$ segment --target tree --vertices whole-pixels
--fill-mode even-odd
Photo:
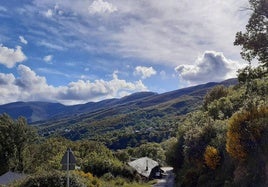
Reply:
[[[32,144],[28,146],[25,148],[24,153],[24,172],[31,173],[33,173],[39,171],[47,171],[56,170],[61,168],[61,166],[60,162],[67,148],[71,143],[71,142],[63,138],[49,138],[42,142],[37,144]]]
[[[204,99],[204,103],[203,106],[206,111],[208,109],[208,105],[214,101],[223,97],[226,97],[228,94],[228,88],[226,88],[226,87],[222,85],[219,85],[214,87],[205,95]]]
[[[147,144],[143,144],[140,146],[135,148],[134,150],[134,154],[133,156],[138,158],[139,157],[150,157],[152,159],[157,161],[161,163],[162,162],[166,159],[165,157],[165,153],[163,149],[160,144],[156,143],[145,143]]]
[[[8,115],[4,114],[0,116],[0,155],[0,176],[3,172],[4,173],[9,170],[9,164],[8,166],[9,158],[12,156],[13,152],[12,145],[9,144],[12,142],[11,137],[10,135],[9,137],[10,127],[13,122],[13,121]]]
[[[267,139],[267,132],[268,128],[267,124],[268,116],[268,108],[262,105],[261,107],[253,109],[250,111],[244,111],[235,113],[230,119],[227,133],[226,150],[232,157],[242,161],[246,160],[250,155],[254,155],[259,149],[257,148],[262,149],[263,140]]]
[[[236,37],[234,44],[234,45],[238,45],[242,46],[242,50],[241,54],[242,58],[249,62],[250,62],[255,58],[257,58],[260,64],[267,68],[268,66],[268,1],[266,0],[249,0],[250,5],[249,9],[253,11],[247,25],[246,26],[246,31],[245,33],[239,32],[237,32]]]
[[[217,167],[220,163],[220,158],[221,158],[219,154],[219,151],[215,148],[212,146],[207,146],[204,154],[204,159],[206,164],[209,168],[213,169],[213,170],[217,168]]]
[[[23,163],[24,162],[23,157],[23,152],[26,147],[37,139],[37,134],[35,130],[31,127],[27,125],[27,123],[25,119],[21,117],[17,120],[15,120],[11,119],[8,115],[4,114],[0,116],[0,155],[1,159],[0,164],[1,168],[0,173],[9,170],[23,171],[24,168]]]

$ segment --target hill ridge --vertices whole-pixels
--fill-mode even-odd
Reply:
[[[55,103],[42,101],[33,101],[25,102],[21,101],[0,105],[0,114],[5,113],[16,119],[20,116],[24,116],[29,123],[36,123],[40,121],[45,121],[49,120],[56,119],[73,116],[86,113],[94,112],[110,108],[117,108],[119,109],[125,106],[125,107],[144,108],[153,107],[187,95],[194,97],[201,97],[212,87],[217,85],[222,84],[227,86],[237,84],[237,79],[230,79],[220,82],[211,82],[194,86],[179,89],[159,94],[154,92],[137,92],[121,98],[115,98],[103,100],[96,102],[90,102],[83,104],[73,105],[67,106],[59,103]]]

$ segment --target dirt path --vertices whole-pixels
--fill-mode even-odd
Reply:
[[[173,171],[173,168],[171,167],[162,167],[164,168],[160,168],[165,171],[165,174],[162,179],[159,179],[157,184],[156,184],[152,187],[174,187],[174,175],[172,171]]]

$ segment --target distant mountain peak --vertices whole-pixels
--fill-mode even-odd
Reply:
[[[66,106],[59,103],[53,103],[41,101],[36,101],[24,102],[20,101],[3,105],[0,105],[0,114],[5,113],[16,119],[20,116],[25,116],[29,123],[40,121],[45,121],[54,118],[59,118],[69,116],[73,116],[77,114],[90,113],[96,111],[106,110],[112,108],[115,110],[124,110],[124,107],[133,107],[137,108],[156,107],[161,104],[163,104],[173,100],[177,100],[181,97],[185,96],[198,97],[203,97],[209,89],[216,85],[221,84],[227,86],[234,85],[238,83],[237,79],[229,79],[218,83],[214,82],[193,86],[159,94],[154,92],[137,92],[121,98],[117,99],[108,99],[97,102],[91,102],[84,104],[70,106]],[[181,106],[181,104],[175,104],[172,106]]]

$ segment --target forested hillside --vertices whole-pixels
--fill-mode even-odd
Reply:
[[[74,141],[84,139],[102,142],[111,149],[115,150],[130,147],[135,147],[147,142],[155,142],[159,143],[172,137],[176,137],[177,122],[179,116],[184,115],[201,107],[203,98],[207,92],[216,85],[224,85],[228,86],[237,84],[237,79],[231,79],[218,83],[209,83],[173,91],[161,94],[138,93],[119,99],[105,102],[105,105],[101,104],[97,109],[86,112],[74,114],[49,120],[33,123],[38,127],[40,135],[49,137],[59,135],[61,136]],[[102,101],[98,103],[103,103]]]
[[[66,186],[65,174],[62,170],[60,162],[67,148],[71,148],[77,160],[77,165],[81,168],[70,173],[70,186],[94,186],[98,187],[103,186],[115,187],[124,186],[148,187],[153,184],[145,180],[126,164],[132,159],[147,156],[157,161],[163,166],[173,166],[177,186],[258,186],[263,187],[268,186],[268,53],[268,35],[267,31],[268,19],[268,5],[267,0],[249,0],[252,13],[244,33],[238,31],[234,44],[242,47],[241,55],[248,62],[248,66],[238,72],[238,84],[230,86],[226,81],[221,84],[211,83],[195,87],[163,94],[148,93],[136,94],[120,99],[105,100],[97,104],[102,107],[87,112],[83,109],[92,104],[75,106],[79,112],[74,115],[68,116],[70,110],[60,117],[55,115],[47,121],[41,121],[30,126],[25,118],[21,117],[14,119],[6,114],[0,114],[0,175],[8,171],[22,172],[28,175],[26,179],[15,182],[10,186],[26,187],[33,186]],[[258,66],[252,66],[252,61],[258,61]],[[109,103],[117,103],[112,107],[107,107]],[[49,105],[42,103],[43,107]],[[8,104],[9,108],[14,106]],[[52,105],[60,107],[63,105]]]
[[[0,106],[0,113],[8,113],[14,120],[20,116],[24,116],[31,125],[37,127],[40,135],[46,137],[61,136],[74,141],[85,139],[101,142],[112,149],[121,149],[129,147],[135,147],[147,142],[161,142],[172,137],[176,137],[177,121],[178,117],[200,108],[203,99],[208,90],[212,88],[216,85],[223,85],[228,86],[238,84],[237,79],[230,79],[219,83],[213,82],[190,87],[160,94],[149,92],[140,92],[118,99],[111,99],[93,103],[93,102],[81,105],[67,106],[55,103],[35,102],[22,102],[12,103]],[[44,121],[34,121],[38,119]]]
[[[179,125],[177,142],[173,144],[173,147],[168,154],[167,160],[170,165],[174,166],[177,177],[177,183],[183,186],[268,186],[268,106],[267,102],[268,90],[268,35],[267,31],[268,5],[267,1],[263,0],[250,0],[250,10],[253,12],[246,27],[246,33],[238,32],[234,44],[242,46],[241,56],[250,63],[247,67],[239,71],[238,79],[240,84],[231,88],[227,88],[220,86],[215,87],[205,96],[202,109],[188,114],[180,121]],[[251,61],[256,58],[258,62],[258,67],[251,67]]]

